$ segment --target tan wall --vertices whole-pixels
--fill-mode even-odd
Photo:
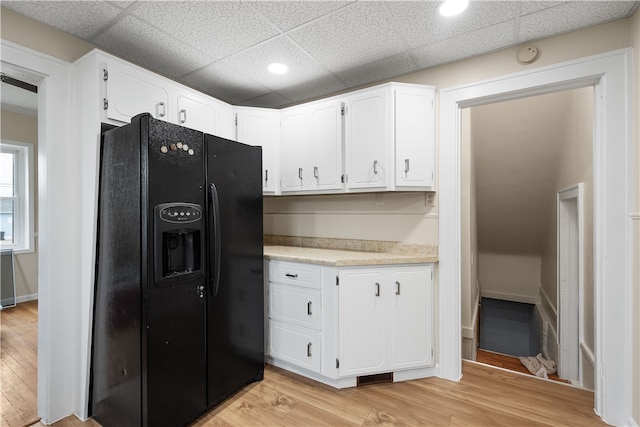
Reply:
[[[640,260],[640,8],[631,18],[631,43],[634,49],[634,80],[635,84],[634,93],[634,140],[635,156],[634,165],[636,189],[635,197],[634,220],[633,219],[635,234],[633,247],[634,252],[633,259]],[[633,380],[633,404],[632,413],[636,424],[640,426],[640,262],[636,262],[634,266],[634,298],[634,317],[632,334],[633,340],[633,352],[632,356],[633,366],[632,376]]]
[[[29,143],[34,144],[34,179],[37,184],[37,118],[30,116],[2,110],[1,114],[0,123],[1,124],[0,131],[1,138],[14,141]],[[17,298],[34,295],[38,293],[38,283],[37,278],[38,268],[37,239],[36,237],[36,251],[33,253],[28,253],[16,255],[14,259],[16,294]],[[37,194],[36,192],[35,203],[35,210],[36,214],[35,221],[37,228]]]
[[[43,24],[5,8],[1,8],[0,13],[0,34],[1,38],[69,62],[73,62],[94,48],[94,46],[68,34]]]

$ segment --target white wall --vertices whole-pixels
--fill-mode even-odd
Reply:
[[[537,303],[539,298],[541,260],[539,256],[480,253],[478,261],[479,269],[479,278],[483,297],[495,298],[528,303]]]
[[[37,117],[17,113],[10,111],[3,110],[1,113],[0,126],[0,136],[4,139],[33,144],[34,148],[34,182],[38,181],[37,173],[38,133],[38,126]],[[37,298],[38,290],[38,266],[37,237],[36,239],[36,247],[33,253],[25,253],[15,255],[14,262],[14,270],[16,289],[16,296],[18,302]],[[37,214],[38,200],[37,192],[34,197],[35,221],[36,232],[37,230],[38,217]]]
[[[640,138],[640,18],[640,10],[637,10],[631,19],[631,41],[634,51],[634,80],[636,84],[634,90],[634,136],[635,158],[634,165],[636,189],[634,211],[632,216],[634,225],[635,235],[633,246],[634,256],[636,260],[640,258],[640,184]],[[633,389],[633,414],[635,425],[640,425],[640,262],[636,262],[634,266],[634,287],[635,291],[633,297],[634,314],[632,335],[633,343],[633,352],[632,356],[633,364],[632,378],[634,378]]]

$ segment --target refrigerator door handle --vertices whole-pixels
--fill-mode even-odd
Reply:
[[[220,273],[221,244],[220,233],[220,225],[219,204],[217,188],[214,183],[210,183],[210,200],[212,220],[213,242],[213,250],[214,254],[213,261],[213,265],[210,264],[210,276],[211,294],[212,298],[216,298],[219,289]]]

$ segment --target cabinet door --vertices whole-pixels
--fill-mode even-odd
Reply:
[[[304,327],[317,330],[321,329],[322,323],[321,291],[304,287],[279,283],[270,283],[269,288],[269,312],[270,318],[291,324],[295,324]]]
[[[274,193],[277,191],[278,163],[278,151],[280,136],[280,113],[276,110],[245,108],[240,109],[236,109],[237,127],[236,131],[237,135],[236,140],[243,143],[255,146],[262,146],[263,166],[262,180],[263,184],[263,192],[268,193]]]
[[[281,191],[299,191],[305,189],[309,182],[308,178],[309,174],[308,165],[307,147],[308,143],[308,126],[307,113],[306,109],[297,109],[283,113],[281,128]]]
[[[107,96],[108,107],[106,112],[107,118],[127,123],[135,116],[142,113],[150,113],[154,118],[169,121],[169,102],[171,89],[167,83],[156,77],[152,73],[114,61],[108,63]]]
[[[386,357],[386,318],[383,287],[383,276],[379,272],[363,270],[339,272],[339,342],[340,376],[353,376],[378,371],[385,367]]]
[[[320,372],[321,352],[321,337],[320,333],[296,326],[279,322],[275,320],[269,320],[269,356],[297,365],[315,372]]]
[[[214,103],[205,97],[198,94],[189,94],[183,93],[178,96],[177,101],[177,120],[180,125],[210,134],[217,135],[217,125],[218,121],[217,112]]]
[[[332,101],[317,104],[313,104],[309,112],[310,128],[309,140],[310,162],[309,166],[312,172],[312,185],[314,189],[329,190],[342,188],[342,117],[341,110],[343,104],[339,101]]]
[[[434,123],[433,90],[424,88],[398,87],[395,91],[395,118],[396,186],[411,187],[432,187],[434,171]]]
[[[382,188],[386,187],[387,159],[387,148],[391,142],[390,127],[390,88],[382,88],[349,97],[346,102],[346,135],[345,139],[348,181],[347,188]]]
[[[393,292],[391,296],[390,319],[391,328],[390,339],[391,365],[393,369],[424,367],[431,366],[433,362],[433,287],[430,267],[422,267],[418,268],[409,268],[394,272],[392,278]]]

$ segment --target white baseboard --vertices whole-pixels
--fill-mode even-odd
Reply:
[[[503,300],[532,304],[537,304],[540,302],[540,298],[537,296],[533,296],[514,294],[505,293],[492,291],[482,290],[481,295],[483,298],[487,298]]]
[[[36,293],[37,294],[33,294],[21,296],[16,297],[16,303],[21,303],[36,300],[38,299],[38,294]]]

